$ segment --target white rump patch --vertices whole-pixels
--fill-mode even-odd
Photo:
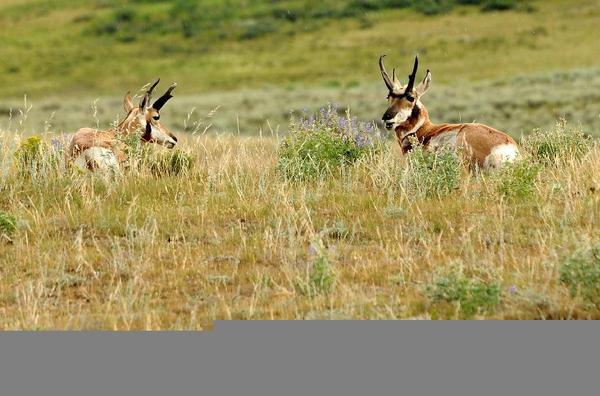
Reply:
[[[118,173],[120,169],[119,166],[119,162],[116,156],[112,150],[101,147],[91,147],[91,148],[84,150],[74,162],[74,165],[82,169],[88,169],[97,170],[103,173],[110,172]]]
[[[515,161],[518,157],[519,153],[517,146],[513,144],[503,144],[494,147],[489,155],[485,158],[484,163],[484,168],[489,169],[500,168],[504,163],[511,162]]]

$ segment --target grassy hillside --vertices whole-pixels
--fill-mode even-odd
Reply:
[[[22,102],[25,94],[30,105],[28,131],[39,132],[52,126],[60,132],[99,122],[103,126],[118,117],[122,93],[138,88],[157,76],[180,82],[176,99],[169,106],[173,126],[182,127],[188,113],[195,108],[191,121],[195,122],[219,106],[219,110],[211,121],[218,130],[239,130],[243,133],[257,133],[260,128],[286,124],[289,112],[307,107],[313,109],[331,101],[349,106],[363,119],[379,119],[385,94],[376,65],[378,55],[387,53],[390,66],[396,65],[404,76],[415,52],[420,52],[423,67],[433,69],[435,88],[426,100],[436,120],[476,120],[492,123],[518,136],[535,126],[550,127],[561,115],[595,133],[599,128],[598,72],[600,44],[595,37],[595,26],[600,14],[597,2],[589,0],[529,2],[528,6],[502,12],[481,12],[478,6],[459,6],[447,14],[427,15],[404,8],[386,8],[369,11],[359,7],[354,13],[333,12],[291,21],[276,10],[296,10],[301,2],[279,2],[274,5],[260,1],[243,3],[229,18],[200,20],[199,28],[188,37],[181,31],[182,21],[172,13],[178,2],[156,1],[118,2],[21,1],[1,2],[0,11],[2,50],[0,73],[3,95],[0,105],[0,125],[12,130],[8,120],[26,109]],[[249,21],[267,21],[273,28],[253,37],[241,38],[239,29],[252,25]],[[348,6],[349,2],[317,2],[327,10]],[[118,28],[102,33],[102,27],[117,18]],[[96,98],[97,113],[90,109]]]
[[[30,0],[0,5],[0,21],[4,27],[0,33],[3,44],[0,80],[6,96],[74,93],[92,95],[113,95],[132,86],[140,86],[156,75],[181,82],[181,93],[196,94],[221,89],[258,88],[271,85],[280,86],[334,84],[344,85],[379,80],[376,61],[381,52],[390,54],[390,61],[398,65],[410,64],[410,57],[418,50],[427,66],[432,69],[440,82],[504,77],[516,74],[597,66],[599,45],[593,33],[599,13],[596,0],[568,1],[556,0],[533,3],[535,12],[520,10],[502,12],[482,13],[475,7],[462,7],[448,14],[428,16],[404,8],[362,13],[355,17],[324,18],[313,26],[309,23],[291,24],[252,39],[242,40],[236,35],[222,37],[211,30],[187,38],[179,32],[161,28],[168,22],[149,23],[156,19],[169,20],[173,1],[134,2],[128,8],[143,21],[138,23],[134,17],[121,21],[122,26],[152,25],[129,41],[120,39],[118,34],[96,34],[97,26],[105,19],[118,18],[123,9],[112,2],[51,2]],[[232,30],[237,22],[224,18],[213,22]],[[254,10],[255,2],[248,2],[244,9]]]

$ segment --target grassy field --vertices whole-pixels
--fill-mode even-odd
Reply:
[[[299,14],[307,1],[247,1],[228,13],[231,2],[201,1],[212,13],[176,8],[191,2],[146,0],[128,1],[11,0],[0,3],[1,42],[0,81],[4,89],[0,104],[0,329],[207,329],[215,319],[322,319],[445,318],[550,319],[600,318],[600,146],[600,42],[596,37],[600,6],[596,0],[531,1],[505,12],[482,12],[476,6],[462,6],[434,15],[393,6],[347,13],[348,4],[373,4],[370,0],[311,2],[318,14]],[[406,75],[415,52],[433,73],[433,87],[424,99],[434,122],[481,121],[511,133],[522,146],[524,160],[500,173],[471,173],[453,157],[401,156],[396,143],[386,134],[371,147],[325,145],[293,144],[298,117],[333,102],[366,123],[378,122],[385,109],[385,91],[376,63],[381,52]],[[162,110],[162,121],[179,136],[178,150],[132,147],[128,170],[111,178],[65,167],[60,145],[51,139],[84,126],[107,127],[122,115],[122,95],[156,78],[180,82],[173,100]],[[332,169],[298,155],[306,147],[328,147],[322,163],[335,159]]]
[[[136,166],[116,181],[99,176],[59,168],[20,168],[14,156],[17,145],[2,132],[1,162],[3,166],[0,223],[4,215],[4,234],[0,242],[0,328],[145,329],[208,328],[214,319],[421,318],[599,318],[600,250],[594,258],[589,251],[600,242],[600,187],[597,176],[600,171],[600,150],[590,141],[579,156],[567,149],[551,161],[537,162],[532,154],[524,163],[533,173],[517,171],[503,176],[473,175],[460,166],[452,178],[457,183],[445,191],[449,178],[437,179],[438,186],[426,183],[427,169],[413,170],[390,144],[329,177],[295,182],[278,171],[277,141],[271,137],[205,136],[183,139],[194,165],[176,174],[155,172],[155,166]],[[561,127],[557,134],[571,142],[574,131]],[[524,142],[527,152],[546,146]]]

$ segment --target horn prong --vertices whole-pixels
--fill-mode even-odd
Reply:
[[[173,97],[171,94],[173,90],[177,87],[177,82],[173,82],[169,87],[165,93],[153,103],[152,108],[153,108],[158,111],[165,105],[167,101],[171,99]]]
[[[418,68],[418,55],[416,55],[415,58],[412,73],[408,76],[409,78],[408,84],[405,90],[405,93],[409,93],[412,91],[416,77],[416,75]]]

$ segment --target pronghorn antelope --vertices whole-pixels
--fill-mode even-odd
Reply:
[[[388,108],[382,118],[387,130],[394,130],[403,154],[413,149],[409,137],[414,136],[426,150],[433,151],[444,148],[454,150],[460,150],[472,168],[492,169],[500,167],[503,163],[514,161],[518,155],[518,148],[516,142],[505,133],[485,125],[476,123],[446,124],[433,124],[430,120],[428,112],[420,99],[430,87],[431,81],[431,74],[428,69],[423,80],[415,87],[415,80],[418,67],[418,57],[415,57],[414,66],[407,85],[403,86],[396,77],[394,68],[391,79],[385,68],[383,60],[385,54],[379,58],[380,71],[388,90]]]
[[[161,123],[159,112],[168,100],[172,98],[171,94],[177,85],[173,83],[162,96],[150,105],[152,92],[161,79],[157,79],[148,89],[136,108],[129,92],[125,95],[123,104],[126,115],[124,119],[118,123],[116,127],[108,130],[101,130],[90,128],[81,128],[74,135],[67,150],[67,158],[79,166],[87,169],[112,170],[118,170],[121,163],[125,161],[124,143],[119,138],[142,131],[141,141],[155,143],[171,148],[177,144],[177,139],[170,130]]]

